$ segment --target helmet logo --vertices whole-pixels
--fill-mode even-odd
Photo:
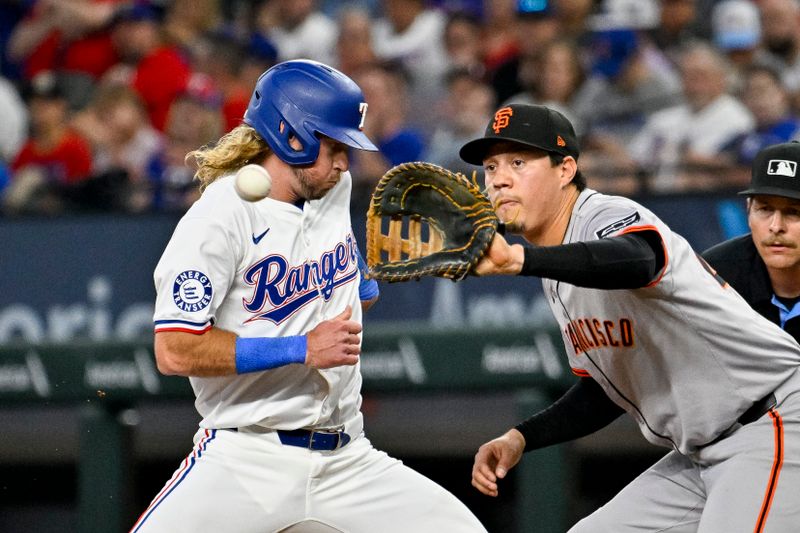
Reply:
[[[513,110],[509,107],[505,107],[500,109],[495,113],[494,117],[494,121],[492,125],[493,130],[495,134],[499,134],[502,129],[508,126],[509,122],[509,118],[513,115]]]
[[[363,131],[365,122],[366,114],[368,108],[368,104],[365,102],[361,102],[359,105],[359,112],[361,116],[361,117],[358,128],[361,131]]]
[[[561,147],[565,147],[566,145],[566,143],[563,138],[559,135],[557,137],[557,145]]]

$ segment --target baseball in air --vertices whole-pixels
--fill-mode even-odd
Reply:
[[[261,200],[269,195],[272,184],[272,178],[264,167],[256,164],[248,164],[239,169],[236,174],[235,181],[235,189],[238,195],[245,201],[253,202]]]

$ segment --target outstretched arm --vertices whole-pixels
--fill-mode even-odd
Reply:
[[[554,246],[538,247],[530,245],[510,244],[499,234],[495,236],[485,256],[476,266],[473,272],[477,275],[501,274],[535,276],[562,281],[578,286],[602,289],[627,289],[644,287],[650,283],[664,267],[666,261],[660,236],[655,230],[643,230],[605,239]]]
[[[509,470],[519,462],[524,452],[576,439],[590,434],[606,426],[621,415],[624,411],[610,400],[599,385],[592,378],[579,378],[581,379],[550,407],[534,415],[499,437],[482,445],[476,454],[472,473],[472,485],[485,495],[498,496],[498,480],[503,479]]]

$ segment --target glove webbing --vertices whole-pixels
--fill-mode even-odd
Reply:
[[[394,216],[389,219],[388,230],[384,235],[381,226],[381,219],[375,218],[369,221],[368,228],[374,246],[369,249],[368,265],[380,263],[382,252],[387,252],[389,261],[402,261],[404,253],[407,259],[414,259],[425,256],[443,249],[444,237],[440,230],[433,225],[427,224],[429,232],[429,239],[424,242],[422,234],[423,225],[421,216],[408,216],[408,238],[402,238],[402,233],[404,217],[400,216]]]

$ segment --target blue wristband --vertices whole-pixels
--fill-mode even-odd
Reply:
[[[373,279],[366,279],[368,268],[359,250],[356,248],[357,260],[357,264],[361,275],[361,279],[359,287],[359,297],[361,301],[369,301],[379,296],[379,289],[377,281]]]
[[[277,338],[266,337],[244,338],[240,337],[236,338],[235,356],[236,370],[238,374],[267,370],[294,363],[305,364],[307,345],[306,336],[298,336],[276,337]]]

